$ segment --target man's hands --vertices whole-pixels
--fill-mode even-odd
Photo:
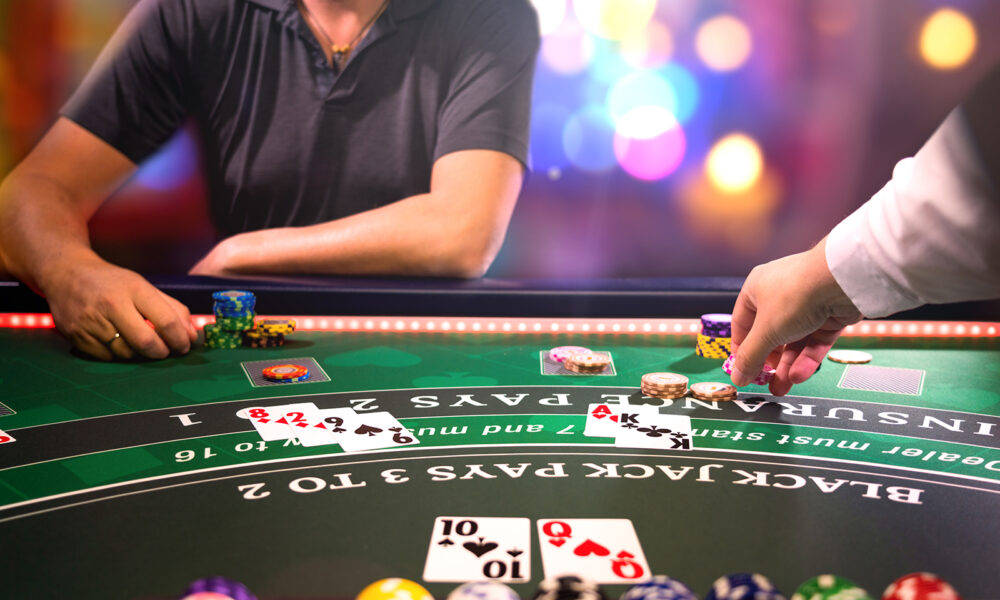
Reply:
[[[826,265],[825,240],[807,252],[786,257],[754,268],[747,278],[737,300],[733,314],[732,349],[735,357],[732,381],[737,387],[749,384],[766,362],[778,370],[770,384],[771,393],[778,396],[787,394],[793,385],[804,382],[813,374],[844,328],[860,320],[862,315],[843,292]]]
[[[80,351],[102,360],[131,359],[138,355],[152,359],[166,358],[171,352],[181,354],[188,352],[197,335],[188,310],[183,304],[158,290],[139,275],[131,271],[117,267],[95,257],[76,262],[40,284],[50,306],[56,326]],[[108,343],[119,332],[120,338]]]

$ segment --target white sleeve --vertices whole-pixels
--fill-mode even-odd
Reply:
[[[867,202],[833,229],[826,241],[826,259],[833,276],[861,313],[868,317],[880,317],[929,303],[943,303],[1000,297],[1000,198],[996,187],[979,156],[961,109],[955,109],[917,154],[898,163],[889,182]]]

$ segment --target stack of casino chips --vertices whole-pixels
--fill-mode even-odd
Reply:
[[[756,573],[734,573],[719,578],[713,584],[711,590],[704,596],[704,600],[786,600],[782,594],[766,576]]]
[[[216,318],[215,323],[205,325],[205,347],[213,348],[235,349],[241,347],[243,342],[243,332],[254,328],[255,310],[256,299],[253,293],[244,291],[228,290],[213,293],[213,312]]]
[[[686,395],[688,390],[688,377],[679,374],[667,372],[655,372],[642,375],[641,383],[641,390],[646,396],[664,399],[675,399],[680,398]]]
[[[296,322],[292,319],[262,319],[256,323],[255,328],[243,331],[243,344],[248,347],[255,348],[267,348],[284,346],[285,336],[295,332]]]
[[[696,399],[704,401],[731,401],[736,399],[738,391],[736,387],[730,384],[717,382],[699,382],[690,386],[690,394]]]
[[[566,369],[573,372],[583,374],[597,374],[605,371],[611,363],[611,358],[607,353],[588,351],[573,352],[562,361],[562,366]]]
[[[701,316],[701,331],[697,337],[696,354],[701,357],[717,359],[726,359],[731,353],[731,324],[732,316],[728,314],[706,314]]]

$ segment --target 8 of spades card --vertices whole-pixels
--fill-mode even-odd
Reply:
[[[530,519],[523,518],[440,516],[435,520],[430,539],[423,579],[430,582],[462,582],[482,580],[490,580],[509,583],[523,583],[531,579],[530,567],[531,532]]]

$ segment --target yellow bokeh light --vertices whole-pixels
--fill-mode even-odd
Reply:
[[[638,34],[647,26],[655,11],[657,0],[573,0],[574,11],[579,21],[587,31],[594,35],[608,39],[621,41]]]
[[[752,49],[752,38],[748,27],[739,19],[731,15],[719,15],[704,22],[697,31],[695,41],[695,48],[702,61],[711,69],[718,71],[732,71],[742,66],[748,58]]]
[[[705,166],[706,175],[714,187],[725,193],[739,193],[751,188],[760,178],[764,165],[763,155],[757,143],[746,134],[734,133],[726,136],[715,143],[709,152]]]
[[[925,61],[933,67],[940,69],[955,69],[967,63],[975,51],[977,44],[977,34],[974,24],[966,15],[952,8],[942,8],[935,12],[925,21],[920,34],[920,52]]]

